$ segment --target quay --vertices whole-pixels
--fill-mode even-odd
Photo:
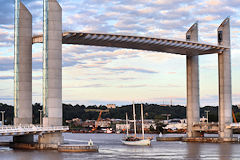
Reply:
[[[94,145],[89,145],[85,146],[76,144],[63,144],[65,145],[61,145],[58,147],[58,151],[63,152],[98,152],[98,146]]]
[[[156,137],[156,141],[175,141],[190,142],[206,143],[221,143],[225,142],[228,143],[226,142],[233,143],[240,143],[239,139],[235,137],[226,140],[218,137],[197,137],[193,138],[183,137]]]
[[[40,144],[36,142],[34,143],[23,143],[5,142],[0,142],[0,146],[9,147],[15,149],[35,150],[56,150],[60,152],[98,152],[98,146],[96,145],[90,145],[72,144],[60,144],[62,145],[54,144]]]
[[[183,137],[156,137],[156,140],[159,141],[182,141]]]

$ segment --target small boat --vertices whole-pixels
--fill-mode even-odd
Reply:
[[[163,135],[161,131],[159,134],[159,137],[162,137]]]
[[[128,145],[141,145],[146,146],[147,145],[151,145],[151,139],[143,139],[135,137],[127,137],[123,139],[122,142],[123,144]]]
[[[140,145],[142,146],[151,145],[151,142],[152,138],[144,138],[144,130],[143,113],[143,106],[141,103],[141,111],[142,127],[142,137],[136,137],[136,121],[135,106],[133,102],[133,110],[134,126],[134,136],[129,136],[128,133],[128,116],[126,112],[126,121],[127,135],[126,137],[122,139],[122,143],[126,145]]]

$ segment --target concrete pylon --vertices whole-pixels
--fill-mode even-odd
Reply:
[[[190,55],[192,56],[187,55],[186,59],[187,75],[187,137],[191,138],[192,137],[199,137],[201,133],[193,131],[193,125],[194,123],[198,123],[200,119],[200,115],[199,110],[200,110],[199,106],[199,66],[198,57],[197,53],[194,55]],[[198,23],[196,23],[191,26],[191,28],[187,31],[186,36],[186,40],[189,41],[197,42],[198,40]]]
[[[32,124],[32,15],[20,0],[15,0],[15,13],[14,36],[14,125],[25,124]],[[25,142],[33,142],[33,135],[24,135],[22,136],[14,136],[13,141],[18,143]]]
[[[32,124],[32,15],[20,0],[15,0],[15,13],[14,48],[14,125],[23,124]]]
[[[218,44],[224,46],[229,47],[229,49],[225,49],[223,52],[218,54],[218,58],[219,86],[219,136],[225,141],[232,137],[232,130],[226,128],[226,125],[228,125],[232,123],[232,95],[231,74],[231,55],[230,28],[230,19],[226,18],[221,24],[218,29]]]
[[[44,0],[44,26],[43,35],[44,33],[43,40],[43,108],[44,112],[43,125],[46,126],[51,126],[62,125],[62,9],[59,4],[56,0]]]

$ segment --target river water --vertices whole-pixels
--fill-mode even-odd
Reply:
[[[128,146],[121,144],[121,138],[125,135],[119,134],[80,134],[64,133],[64,138],[66,143],[81,144],[86,144],[91,138],[95,144],[99,146],[99,153],[62,153],[55,151],[41,151],[19,150],[13,150],[7,147],[0,147],[0,160],[86,160],[84,159],[91,160],[91,159],[98,160],[122,160],[120,159],[129,160],[133,160],[144,159],[149,160],[160,159],[182,160],[180,159],[196,160],[200,159],[215,160],[224,160],[233,159],[240,160],[240,144],[231,144],[197,143],[173,142],[158,142],[154,139],[151,146]],[[0,137],[0,141],[10,141],[12,137]],[[154,136],[152,135],[145,135],[148,136]],[[154,135],[155,137],[158,135]]]

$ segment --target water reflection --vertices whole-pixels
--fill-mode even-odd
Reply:
[[[110,159],[115,160],[115,159],[128,160],[138,160],[142,159],[147,160],[168,159],[185,160],[198,160],[202,159],[207,160],[215,160],[240,159],[240,144],[225,143],[221,144],[217,143],[196,143],[174,142],[158,142],[154,140],[151,146],[129,146],[123,145],[120,140],[124,136],[120,134],[76,134],[64,133],[65,140],[70,143],[82,144],[86,145],[90,138],[93,140],[94,144],[98,145],[100,149],[98,153],[62,153],[55,151],[40,151],[18,150],[13,150],[6,147],[0,147],[0,160],[77,160],[102,159],[106,160]]]
[[[223,143],[219,144],[219,159],[222,160],[227,160],[231,159],[232,155],[232,148],[233,150],[232,146],[235,144],[229,143]]]
[[[194,160],[200,159],[200,143],[187,143],[187,153],[186,158],[189,159],[196,159]]]
[[[1,153],[0,159],[3,160],[63,160],[63,158],[62,154],[56,151],[39,151],[21,150],[7,150],[3,153]]]

